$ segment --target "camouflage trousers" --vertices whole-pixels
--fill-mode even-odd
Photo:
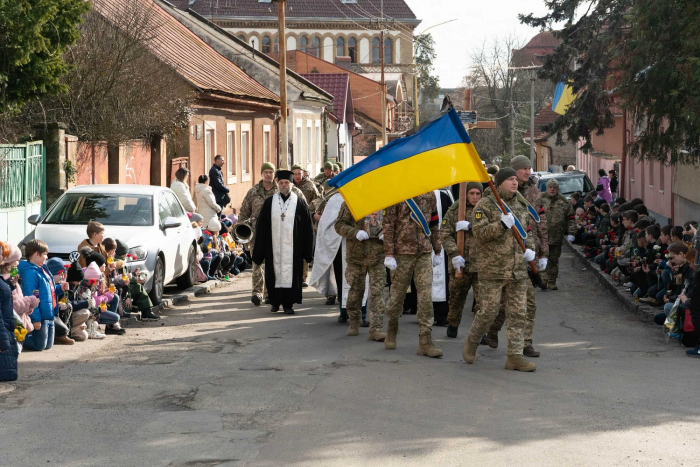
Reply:
[[[559,261],[561,254],[562,246],[561,244],[557,245],[551,244],[549,246],[549,253],[547,267],[542,274],[543,280],[548,283],[555,284],[558,276],[559,268]]]
[[[476,313],[466,343],[477,346],[489,327],[493,322],[498,313],[501,303],[505,303],[506,329],[506,335],[508,342],[508,355],[522,355],[524,346],[523,339],[523,334],[526,323],[526,304],[525,295],[527,291],[528,284],[527,280],[478,280],[480,310]]]
[[[381,263],[371,265],[347,263],[345,276],[350,288],[346,302],[346,307],[350,320],[360,321],[362,315],[361,310],[365,289],[367,273],[369,276],[369,295],[368,302],[369,312],[370,332],[375,330],[381,331],[383,327],[383,319],[385,312],[385,306],[383,296],[383,290],[386,280],[385,266]]]
[[[535,289],[528,280],[526,298],[526,321],[524,329],[524,344],[525,346],[534,344],[532,338],[533,334],[536,314],[536,310]],[[498,333],[502,328],[506,320],[505,303],[502,301],[498,314],[487,332],[490,337],[497,337]]]
[[[302,278],[303,276],[303,282],[307,282],[309,270],[309,265],[304,259],[303,264],[303,273]]]
[[[449,282],[449,308],[448,321],[450,326],[454,327],[458,327],[461,321],[463,311],[470,288],[473,289],[475,299],[477,303],[478,310],[478,300],[477,273],[470,273],[464,272],[461,278],[455,277],[455,273],[451,272]]]
[[[398,319],[402,313],[405,296],[413,278],[417,289],[417,311],[416,316],[421,332],[431,332],[434,319],[432,296],[433,271],[431,253],[414,255],[394,255],[398,268],[391,273],[391,290],[386,312],[389,319]]]
[[[265,268],[264,264],[259,265],[253,262],[252,275],[252,295],[256,295],[267,296],[267,290],[265,286],[264,276]]]

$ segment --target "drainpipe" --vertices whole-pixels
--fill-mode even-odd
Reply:
[[[627,167],[627,160],[626,147],[628,143],[627,140],[627,114],[626,110],[623,110],[623,130],[622,155],[620,167],[620,172],[618,186],[618,197],[622,197],[625,198],[627,194],[625,189],[627,181],[627,175],[626,177]]]
[[[337,123],[337,154],[336,161],[337,163],[340,159],[340,141],[339,137],[340,129],[340,123]],[[345,167],[344,161],[343,164]]]

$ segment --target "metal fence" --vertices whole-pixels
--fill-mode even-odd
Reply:
[[[30,143],[11,145],[0,145],[0,209],[15,208],[24,206],[39,201],[45,201],[45,178],[44,174],[45,160],[43,141],[35,141]]]

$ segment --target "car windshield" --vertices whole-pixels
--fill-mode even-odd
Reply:
[[[567,177],[563,178],[551,177],[556,179],[559,184],[559,193],[564,194],[570,194],[576,192],[588,193],[592,188],[583,175],[576,177]],[[545,179],[540,179],[539,183],[539,187],[542,192],[546,191],[546,185],[550,177]]]
[[[153,226],[152,203],[152,196],[146,195],[124,194],[74,193],[68,193],[63,197],[42,222],[46,224],[87,224],[91,219],[105,225],[124,226]]]

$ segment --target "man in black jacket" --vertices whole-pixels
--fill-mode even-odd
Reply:
[[[232,200],[228,194],[230,190],[225,184],[222,169],[224,162],[224,157],[220,155],[216,155],[213,165],[209,172],[209,176],[210,186],[216,199],[216,203],[223,209]]]

